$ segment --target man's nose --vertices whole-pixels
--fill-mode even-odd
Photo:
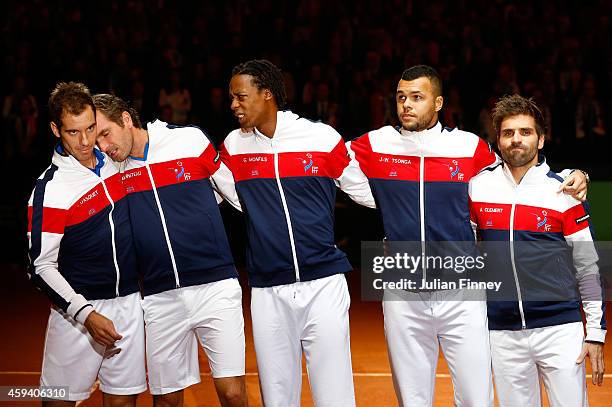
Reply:
[[[82,132],[81,135],[81,145],[85,146],[89,146],[90,144],[89,137],[88,139],[87,134],[86,132]]]
[[[97,141],[98,146],[100,149],[101,150],[106,153],[109,145],[110,144],[104,141]]]

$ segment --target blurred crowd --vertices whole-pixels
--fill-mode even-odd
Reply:
[[[332,124],[348,140],[383,125],[397,123],[393,93],[403,68],[422,63],[436,67],[444,80],[445,105],[441,119],[444,125],[468,130],[492,141],[494,137],[489,113],[498,96],[516,92],[534,98],[547,116],[549,129],[546,150],[559,161],[591,169],[609,150],[612,122],[612,67],[611,2],[567,0],[550,1],[460,0],[452,2],[437,0],[354,0],[350,2],[311,0],[218,0],[196,1],[137,0],[76,1],[10,0],[1,4],[3,74],[0,80],[0,98],[2,102],[2,126],[0,146],[4,185],[14,185],[14,200],[22,204],[31,190],[35,178],[47,166],[54,141],[48,127],[46,103],[49,92],[58,80],[83,80],[95,92],[112,92],[131,101],[146,121],[155,118],[178,124],[197,124],[218,144],[237,123],[230,113],[227,87],[233,65],[250,58],[268,58],[284,70],[290,108],[300,115]],[[612,177],[605,164],[598,177]]]

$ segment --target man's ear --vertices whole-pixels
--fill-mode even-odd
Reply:
[[[264,89],[264,99],[267,100],[271,100],[273,97],[272,92],[268,89]]]
[[[538,150],[541,150],[544,146],[545,139],[545,135],[544,134],[540,134],[539,136],[538,134]]]
[[[50,126],[51,130],[55,136],[55,137],[60,138],[60,134],[59,130],[57,126],[54,122],[50,122]]]
[[[435,99],[435,111],[438,112],[442,109],[443,105],[443,97],[441,96],[437,96]]]
[[[131,116],[127,111],[123,111],[122,114],[122,119],[124,127],[131,128],[133,127],[133,122]]]

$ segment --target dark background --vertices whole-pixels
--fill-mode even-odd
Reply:
[[[593,180],[612,180],[609,159],[612,109],[612,47],[611,24],[612,3],[608,1],[437,1],[433,0],[383,1],[354,0],[350,2],[320,1],[183,1],[141,0],[88,2],[27,0],[2,2],[0,6],[1,52],[0,98],[2,102],[0,144],[2,263],[26,264],[26,203],[36,178],[49,165],[54,138],[48,128],[47,96],[58,80],[84,81],[94,93],[111,92],[133,102],[144,120],[159,118],[179,124],[192,123],[201,126],[217,144],[237,125],[230,113],[227,87],[233,65],[252,58],[268,58],[284,70],[289,96],[289,107],[298,114],[333,125],[348,140],[386,124],[397,124],[393,94],[403,68],[422,63],[436,66],[444,80],[445,105],[441,121],[446,126],[463,128],[491,140],[490,108],[497,97],[515,92],[534,97],[548,118],[549,132],[545,151],[554,170],[578,167],[589,171]],[[337,242],[358,264],[360,241],[381,239],[382,229],[375,211],[359,208],[340,195],[336,214]],[[238,263],[243,263],[244,231],[241,216],[223,204],[224,218]],[[608,196],[612,199],[610,183],[594,183],[592,196],[600,201],[596,224],[611,221]]]

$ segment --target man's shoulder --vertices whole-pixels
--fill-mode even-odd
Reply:
[[[341,138],[341,137],[337,130],[330,125],[320,121],[315,121],[305,117],[299,117],[292,123],[290,125],[286,130],[293,131],[304,131],[309,134],[321,137],[332,137]]]
[[[153,128],[157,130],[160,135],[164,135],[168,136],[186,138],[193,137],[198,139],[203,138],[208,139],[207,135],[204,130],[197,125],[191,124],[180,125],[162,122],[158,120]]]
[[[474,142],[479,142],[481,138],[475,134],[471,132],[457,128],[443,127],[441,132],[449,136],[460,138]]]
[[[78,195],[89,182],[83,177],[83,173],[78,173],[74,171],[68,171],[64,168],[55,164],[51,164],[38,178],[32,192],[32,199],[36,194],[42,198],[42,203],[46,206],[58,208],[68,208]]]
[[[490,186],[499,184],[499,183],[504,181],[503,166],[501,162],[496,165],[489,167],[485,168],[473,177],[471,178],[470,183],[470,189],[474,189],[473,190],[482,188],[486,189]]]
[[[189,156],[193,154],[199,155],[211,142],[207,135],[202,129],[195,125],[176,125],[163,122],[158,120],[148,124],[149,138],[149,153],[153,152],[158,155],[162,151],[164,155],[173,151],[180,155]]]
[[[361,137],[367,136],[370,139],[384,137],[395,136],[399,136],[400,134],[398,130],[394,127],[390,125],[386,125],[377,129],[372,130],[366,133],[362,136]]]
[[[229,152],[233,151],[233,147],[240,145],[240,143],[251,139],[254,135],[253,131],[245,131],[241,128],[237,128],[229,132],[222,143],[226,150]]]

